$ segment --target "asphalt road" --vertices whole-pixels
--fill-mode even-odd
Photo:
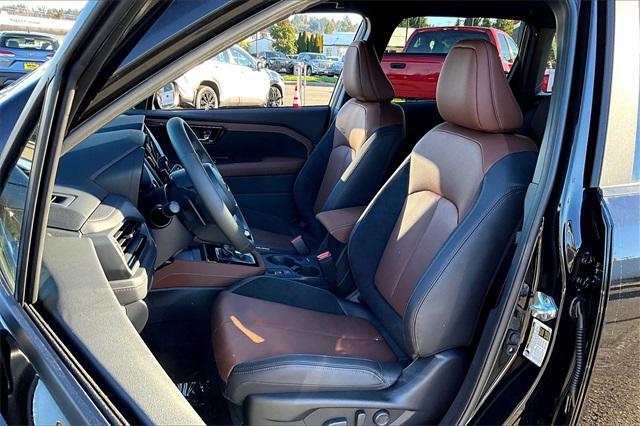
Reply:
[[[600,345],[588,392],[580,421],[580,425],[635,425],[640,424],[640,281],[623,283],[612,289],[605,318],[606,324],[601,337]]]
[[[333,90],[333,86],[329,86],[307,85],[305,89],[306,93],[301,90],[300,96],[301,98],[301,105],[309,106],[328,105]],[[286,84],[285,88],[284,105],[287,106],[292,106],[295,86],[294,84]]]

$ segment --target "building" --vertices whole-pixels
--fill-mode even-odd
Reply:
[[[71,29],[76,21],[64,19],[55,19],[31,16],[16,15],[0,9],[0,31],[27,31],[45,33],[52,35],[61,42],[64,37]]]
[[[267,31],[263,31],[246,39],[248,42],[248,47],[247,51],[252,55],[256,57],[261,53],[273,50],[273,43]]]
[[[411,36],[415,30],[415,28],[399,27],[394,30],[387,47],[387,52],[398,52],[402,51],[407,41]]]
[[[323,54],[328,57],[333,57],[342,58],[345,54],[349,45],[350,45],[353,40],[355,36],[355,32],[336,32],[329,34],[323,34]]]

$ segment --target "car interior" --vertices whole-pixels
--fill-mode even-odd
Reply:
[[[183,398],[207,424],[278,424],[375,425],[437,423],[449,409],[478,354],[478,340],[505,277],[500,272],[508,260],[523,217],[526,192],[543,146],[552,95],[539,91],[557,20],[551,7],[544,2],[401,2],[390,11],[387,1],[340,2],[340,12],[360,13],[366,28],[348,48],[338,85],[345,90],[331,105],[296,108],[229,108],[214,110],[164,110],[142,105],[113,120],[60,158],[51,205],[38,296],[38,311],[96,382],[114,390],[109,398],[147,398],[140,389],[153,383],[158,404]],[[521,20],[524,25],[519,56],[508,75],[489,40],[461,40],[448,53],[438,81],[436,100],[399,102],[378,61],[400,20],[415,16],[489,16]],[[101,334],[89,317],[98,315],[118,332],[118,339],[87,336]],[[11,184],[26,188],[28,170],[14,172]],[[326,2],[309,9],[318,13],[336,11],[336,2]]]

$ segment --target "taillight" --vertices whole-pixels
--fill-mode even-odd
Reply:
[[[0,58],[10,58],[15,57],[15,54],[12,52],[8,51],[0,50]]]
[[[543,92],[547,92],[548,90],[549,74],[545,74],[543,77],[542,83],[541,85],[541,89]]]
[[[53,58],[55,54],[51,53],[53,54],[50,54],[46,56],[46,60],[49,60]]]

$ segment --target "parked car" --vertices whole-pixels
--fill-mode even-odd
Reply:
[[[430,27],[417,29],[411,34],[401,53],[384,53],[382,60],[383,69],[394,87],[396,97],[408,99],[435,99],[435,91],[440,71],[445,58],[451,47],[461,40],[470,39],[481,39],[490,41],[496,48],[505,72],[509,71],[518,52],[518,47],[511,37],[504,31],[494,28],[459,26],[449,27]]]
[[[188,107],[200,109],[213,109],[229,106],[282,106],[286,86],[277,72],[265,69],[255,59],[239,46],[234,46],[193,68],[182,76],[165,86],[158,92],[157,99],[161,108],[166,109],[178,107]]]
[[[302,62],[307,75],[330,75],[333,62],[330,60],[323,54],[317,53],[303,52],[298,54],[297,58],[297,62]]]
[[[269,74],[270,78],[270,87],[266,105],[268,107],[278,107],[283,106],[285,93],[285,83],[281,75],[277,72],[270,69],[264,70]]]
[[[286,67],[286,73],[291,74],[293,74],[294,70],[295,64],[297,61],[298,56],[297,54],[295,55],[287,55],[287,59],[288,59]]]
[[[344,64],[344,58],[336,58],[335,62],[334,60],[329,71],[329,75],[335,76],[339,75],[342,71]]]
[[[52,36],[47,34],[14,31],[10,32],[0,32],[0,88],[10,84],[24,75],[34,70],[46,61],[53,57],[59,46],[58,41]]]
[[[548,93],[552,92],[553,88],[553,84],[555,79],[555,69],[551,68],[546,68],[545,71],[542,82],[541,86],[541,90],[544,92]]]
[[[516,425],[624,425],[638,423],[640,365],[640,144],[638,137],[640,94],[640,40],[639,3],[631,1],[512,0],[409,2],[366,0],[340,2],[340,13],[360,13],[366,26],[345,60],[346,69],[327,105],[296,108],[232,108],[212,110],[159,110],[153,102],[159,88],[238,40],[291,16],[335,9],[335,0],[312,2],[273,1],[266,8],[254,3],[175,0],[169,2],[89,1],[54,58],[0,93],[0,425],[307,425],[311,426]],[[377,60],[398,24],[417,16],[454,16],[459,13],[526,20],[522,51],[508,81],[494,47],[486,40],[460,40],[446,56],[436,102],[392,102],[393,92]],[[557,36],[557,71],[551,95],[539,91],[554,32]]]
[[[280,72],[284,72],[286,71],[289,60],[283,53],[275,51],[270,51],[261,53],[260,57],[264,59],[266,67],[272,70]]]

